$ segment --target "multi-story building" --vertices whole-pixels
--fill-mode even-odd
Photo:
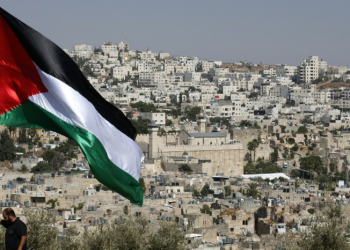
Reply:
[[[140,112],[139,115],[142,119],[147,119],[151,121],[154,121],[155,124],[160,125],[165,125],[166,120],[166,116],[165,113],[151,112]]]
[[[291,77],[297,75],[298,69],[298,68],[299,67],[295,66],[280,65],[276,66],[276,75],[279,76]]]
[[[318,56],[310,56],[309,59],[305,59],[300,65],[298,68],[298,79],[299,81],[303,81],[307,83],[311,82],[319,77],[319,60]]]
[[[118,50],[118,46],[114,44],[113,44],[110,42],[106,43],[101,46],[102,51],[105,53],[111,51],[116,51]]]

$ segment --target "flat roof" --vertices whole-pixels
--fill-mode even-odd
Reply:
[[[191,137],[198,138],[209,138],[222,137],[226,137],[226,134],[221,132],[212,132],[210,133],[188,133]]]

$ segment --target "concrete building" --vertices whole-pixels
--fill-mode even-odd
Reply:
[[[307,83],[309,83],[318,78],[319,76],[319,60],[318,56],[311,56],[307,59],[303,60],[303,61],[298,68],[298,81],[303,81]]]

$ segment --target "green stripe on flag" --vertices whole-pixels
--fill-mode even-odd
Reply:
[[[25,103],[5,113],[0,116],[0,124],[15,127],[23,127],[40,128],[53,131],[63,135],[77,142],[81,148],[85,156],[89,163],[92,172],[98,181],[113,190],[117,192],[138,206],[142,206],[143,200],[143,192],[137,180],[114,164],[108,157],[106,151],[100,141],[91,133],[83,129],[74,126],[60,119],[56,116],[30,101],[26,101]]]

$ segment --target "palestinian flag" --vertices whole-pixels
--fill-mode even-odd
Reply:
[[[143,200],[143,192],[138,182],[140,174],[141,162],[144,156],[141,150],[134,141],[136,137],[136,130],[122,112],[109,103],[102,97],[98,93],[83,75],[72,59],[56,45],[45,37],[8,13],[0,7],[0,124],[16,127],[40,128],[56,132],[74,140],[78,143],[90,165],[91,170],[94,175],[101,183],[125,197],[141,207]]]

